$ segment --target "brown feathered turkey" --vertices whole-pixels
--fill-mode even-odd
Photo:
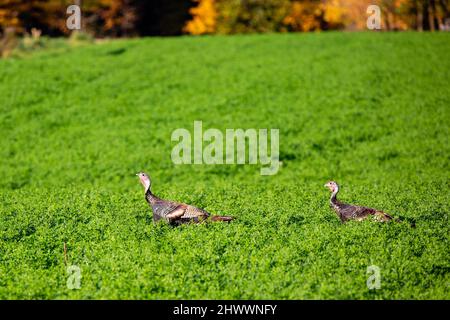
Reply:
[[[153,212],[153,221],[165,220],[172,225],[179,225],[185,223],[200,223],[206,220],[228,222],[234,219],[230,216],[212,216],[206,211],[197,207],[177,202],[160,199],[151,192],[151,181],[149,176],[145,172],[141,172],[135,175],[139,176],[140,181],[144,188],[145,192],[145,198],[151,207]]]
[[[370,216],[374,217],[378,221],[383,222],[393,220],[393,218],[388,214],[382,211],[368,207],[352,205],[343,203],[337,200],[337,195],[339,191],[339,185],[334,181],[330,181],[323,185],[331,191],[330,206],[335,211],[342,222],[345,222],[349,220],[355,220],[360,221]]]

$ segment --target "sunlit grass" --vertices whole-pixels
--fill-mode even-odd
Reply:
[[[0,298],[135,298],[158,299],[176,298],[291,299],[419,299],[449,298],[450,269],[449,234],[449,168],[450,38],[449,34],[326,33],[304,34],[125,40],[27,57],[0,61],[0,191]],[[280,128],[280,160],[284,163],[276,176],[260,176],[260,165],[174,165],[171,160],[171,133],[178,128],[192,130],[194,120],[202,120],[204,128]],[[230,224],[190,225],[177,228],[154,224],[135,173],[146,170],[153,178],[153,191],[161,197],[193,204],[216,214],[233,215],[238,219]],[[329,193],[322,185],[331,178],[342,184],[342,201],[375,207],[408,221],[417,221],[415,230],[407,224],[351,223],[342,225],[328,206]],[[81,290],[67,290],[63,246],[67,242],[67,262],[81,267]],[[381,267],[381,290],[368,290],[366,284],[370,264]]]

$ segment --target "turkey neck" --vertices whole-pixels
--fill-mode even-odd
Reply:
[[[156,201],[161,200],[153,194],[150,189],[149,187],[145,193],[145,196],[147,200],[150,204],[154,204]]]
[[[339,189],[335,191],[331,194],[330,200],[330,204],[332,205],[336,205],[338,204],[337,195],[338,191],[339,193]]]

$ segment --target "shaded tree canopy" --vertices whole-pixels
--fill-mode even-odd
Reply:
[[[137,33],[144,36],[149,35],[160,35],[164,36],[171,35],[178,35],[182,33],[184,25],[191,17],[189,10],[195,5],[192,1],[180,0],[154,0],[150,1],[140,0],[135,1],[136,6],[137,18],[135,26]]]
[[[70,32],[65,25],[68,15],[65,11],[70,4],[79,4],[82,11],[82,27],[85,31],[90,32],[98,36],[123,36],[138,35],[142,36],[153,35],[178,35],[182,33],[184,25],[191,17],[189,10],[196,4],[189,0],[77,0],[0,0],[0,28],[4,30],[8,27],[15,27],[19,33],[28,32],[33,28],[41,29],[44,34],[53,36],[66,34]]]

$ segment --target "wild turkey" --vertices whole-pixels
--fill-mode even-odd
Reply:
[[[369,216],[373,216],[376,220],[381,222],[388,221],[393,219],[390,215],[384,212],[371,208],[366,207],[347,204],[338,201],[336,196],[339,191],[339,186],[335,181],[330,181],[323,186],[327,187],[331,191],[330,206],[335,211],[342,222],[345,222],[349,220],[354,220],[361,221]]]
[[[151,207],[153,212],[153,221],[165,220],[172,225],[179,225],[185,223],[199,223],[208,219],[212,221],[219,221],[228,222],[234,219],[229,216],[212,216],[206,211],[202,209],[189,205],[161,199],[154,195],[151,191],[151,181],[148,175],[141,171],[140,173],[136,174],[139,178],[141,183],[144,187],[145,193],[145,198]]]

